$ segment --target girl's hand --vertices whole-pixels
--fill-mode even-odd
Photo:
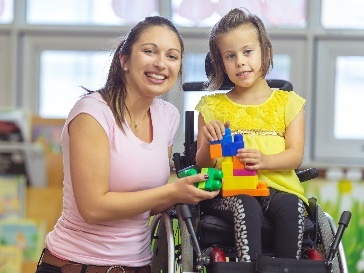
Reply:
[[[213,198],[219,194],[219,191],[213,191],[211,192],[199,189],[193,184],[200,182],[206,181],[208,179],[208,175],[202,174],[197,174],[195,175],[189,176],[182,178],[178,179],[177,181],[173,183],[175,187],[175,193],[176,203],[196,204],[204,200]]]
[[[264,154],[262,154],[259,150],[253,149],[248,149],[244,148],[238,150],[237,156],[240,160],[240,162],[245,163],[245,168],[249,170],[264,170],[269,169],[268,162],[268,156]]]
[[[202,131],[203,136],[209,141],[214,141],[221,140],[223,136],[225,133],[225,127],[229,127],[229,122],[224,123],[218,120],[214,120],[208,123],[203,126]]]

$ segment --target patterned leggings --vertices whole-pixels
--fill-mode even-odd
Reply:
[[[263,218],[265,217],[273,224],[274,228],[273,242],[274,248],[274,257],[300,259],[304,227],[304,216],[305,208],[303,202],[295,195],[270,189],[272,190],[269,197],[253,197],[246,195],[241,195],[223,198],[219,196],[211,200],[201,202],[201,209],[204,213],[217,216],[234,225],[236,249],[237,247],[238,260],[248,262],[256,260],[258,256],[262,254],[262,230]]]

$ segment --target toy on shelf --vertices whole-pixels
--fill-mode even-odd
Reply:
[[[208,174],[209,178],[205,181],[195,183],[195,186],[199,188],[207,191],[211,191],[220,190],[222,185],[223,172],[220,170],[213,168],[200,168],[196,165],[192,165],[181,170],[177,173],[177,178],[182,178],[188,176],[194,175],[198,173]]]
[[[233,137],[229,128],[225,128],[225,134],[222,140],[210,142],[210,152],[211,158],[216,158],[214,159],[222,158],[222,171],[223,175],[222,186],[222,196],[225,197],[241,194],[245,194],[253,196],[269,196],[269,190],[266,183],[258,181],[258,175],[257,171],[245,169],[245,166],[236,156],[238,149],[244,148],[243,134],[235,134]]]

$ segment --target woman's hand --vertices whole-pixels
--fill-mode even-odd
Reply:
[[[176,202],[174,203],[179,203],[196,204],[204,200],[213,198],[219,194],[219,191],[213,191],[211,192],[199,189],[195,185],[195,183],[200,182],[206,181],[208,179],[208,175],[202,174],[197,174],[195,175],[189,176],[179,179],[175,182],[173,184],[175,188],[175,194]]]
[[[269,169],[269,167],[268,156],[255,149],[250,149],[244,148],[238,150],[237,156],[240,160],[240,162],[245,163],[245,168],[249,170],[265,170]]]

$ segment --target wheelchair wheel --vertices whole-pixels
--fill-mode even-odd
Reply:
[[[192,248],[189,239],[188,231],[184,226],[184,221],[178,219],[174,210],[171,210],[169,213],[165,212],[155,216],[151,224],[151,232],[152,236],[151,241],[151,248],[153,256],[152,261],[152,273],[174,273],[191,272],[194,270],[187,270],[187,268],[192,268],[192,258],[189,257],[192,252]],[[181,233],[181,225],[183,230]]]
[[[168,272],[168,245],[166,237],[166,233],[167,233],[166,229],[165,220],[161,217],[156,216],[152,223],[151,228],[152,235],[151,244],[151,250],[153,255],[151,269],[152,267],[152,273]]]
[[[327,261],[327,258],[329,254],[331,243],[332,243],[334,239],[335,233],[330,224],[326,214],[318,204],[318,222],[319,238],[319,242],[318,249],[322,255]],[[341,259],[337,252],[334,257],[333,264],[333,273],[344,273],[343,269],[341,265]]]
[[[179,238],[176,242],[177,247],[178,246],[179,251],[178,256],[176,259],[176,273],[189,272],[194,272],[194,253],[190,238],[189,232],[185,223],[179,213],[178,218],[178,227],[176,230],[175,238]]]

